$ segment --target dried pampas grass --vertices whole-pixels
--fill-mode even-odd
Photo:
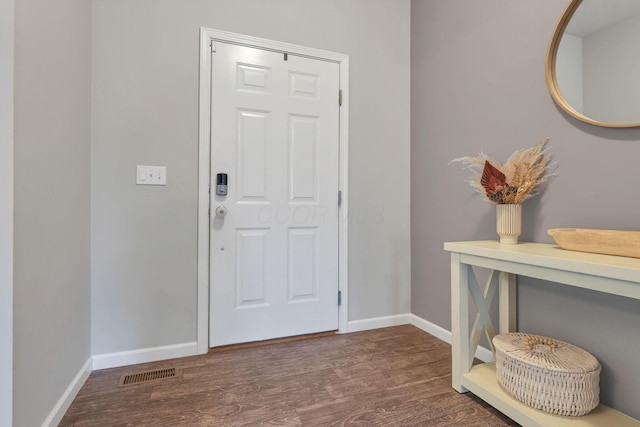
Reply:
[[[473,173],[467,182],[487,199],[495,204],[519,204],[536,194],[541,184],[547,181],[550,164],[550,157],[546,145],[550,139],[546,138],[533,147],[516,151],[509,158],[504,165],[481,152],[478,157],[466,157],[456,158],[451,162],[463,162]]]

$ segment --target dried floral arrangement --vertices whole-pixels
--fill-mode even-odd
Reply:
[[[488,200],[496,204],[519,204],[536,194],[541,184],[547,181],[549,176],[550,158],[546,145],[550,139],[546,138],[533,147],[516,151],[509,158],[504,165],[482,153],[477,157],[466,157],[456,158],[451,162],[462,162],[472,171],[472,175],[467,182]]]

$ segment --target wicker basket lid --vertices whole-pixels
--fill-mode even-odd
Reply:
[[[570,373],[579,373],[592,372],[600,369],[600,365],[597,359],[585,350],[571,344],[558,340],[541,336],[522,333],[505,333],[497,335],[493,338],[493,343],[497,352],[501,352],[510,357],[524,364],[554,371]]]

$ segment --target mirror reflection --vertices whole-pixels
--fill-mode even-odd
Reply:
[[[640,0],[585,0],[572,2],[566,13],[571,14],[572,6],[575,11],[564,28],[557,50],[555,61],[555,75],[558,91],[571,108],[588,119],[599,122],[592,124],[607,125],[640,126]]]

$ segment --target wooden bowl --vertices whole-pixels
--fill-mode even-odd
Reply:
[[[640,231],[603,230],[595,229],[557,228],[548,230],[548,233],[562,249],[584,252],[640,258]]]

